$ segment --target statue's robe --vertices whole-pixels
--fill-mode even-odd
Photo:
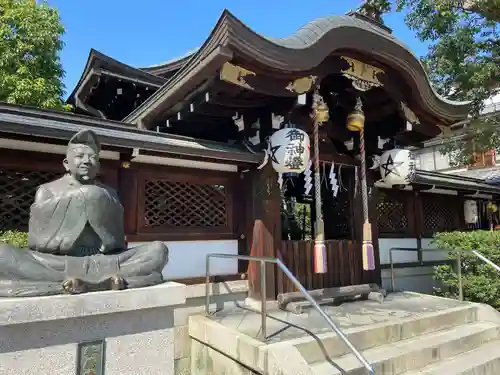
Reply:
[[[162,242],[154,242],[126,250],[123,223],[123,208],[115,191],[104,185],[83,185],[68,175],[57,180],[39,187],[30,214],[28,241],[28,249],[18,249],[6,244],[0,244],[0,296],[21,296],[59,294],[63,292],[61,283],[69,278],[75,278],[91,282],[98,282],[107,278],[118,276],[124,279],[128,287],[137,287],[156,284],[162,281],[161,273],[168,259],[168,250]]]
[[[99,245],[95,252],[104,254],[124,250],[123,208],[115,191],[104,185],[82,185],[69,176],[65,176],[56,181],[40,186],[30,212],[29,233],[28,240],[30,249],[45,253],[79,256],[78,249],[88,250]],[[91,228],[95,235],[95,240],[80,237],[85,230]]]

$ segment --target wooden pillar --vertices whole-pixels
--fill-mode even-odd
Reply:
[[[422,197],[420,192],[414,190],[412,198],[413,199],[410,205],[413,209],[413,213],[408,213],[409,223],[411,223],[414,234],[417,241],[417,249],[422,249],[422,239],[424,231],[423,222],[423,214]],[[418,253],[418,261],[421,262],[423,261],[423,254],[420,250]]]
[[[270,162],[264,168],[246,173],[244,178],[251,186],[249,200],[252,204],[247,205],[247,243],[249,247],[248,251],[251,256],[261,256],[274,258],[278,257],[278,251],[281,245],[281,225],[280,206],[281,200],[279,188],[277,181],[278,177]],[[248,266],[249,298],[261,299],[261,275],[259,262],[251,261]],[[275,264],[266,264],[265,282],[266,300],[272,300],[276,299],[276,271]],[[272,131],[270,112],[261,112],[258,116],[260,124],[260,136],[263,141]]]
[[[234,233],[238,233],[238,255],[250,255],[249,240],[248,236],[251,231],[248,223],[249,215],[247,214],[252,208],[253,203],[251,198],[252,194],[252,190],[250,174],[240,170],[238,179],[235,182],[232,199],[233,199],[233,209]],[[238,272],[244,279],[248,271],[248,261],[244,260],[238,260]]]
[[[136,176],[136,171],[133,167],[132,163],[130,163],[130,155],[120,155],[120,164],[118,172],[118,186],[117,188],[120,200],[124,208],[124,227],[125,235],[132,235],[137,233],[137,221],[138,183]]]

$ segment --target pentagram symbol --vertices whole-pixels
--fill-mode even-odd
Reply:
[[[271,155],[270,155],[273,162],[277,164],[279,164],[279,163],[276,157],[276,153],[279,149],[282,146],[280,145],[276,146],[272,146],[270,150]]]
[[[392,158],[392,155],[389,155],[387,161],[379,166],[384,170],[384,178],[388,176],[388,175],[392,173],[400,177],[404,177],[397,172],[397,167],[401,166],[405,162],[401,162],[395,163]]]

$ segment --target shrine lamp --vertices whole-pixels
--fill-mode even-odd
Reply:
[[[410,184],[413,180],[415,173],[415,163],[411,151],[403,149],[393,149],[384,152],[380,158],[380,173],[383,181],[387,184],[392,186],[395,185],[401,185],[405,186]]]
[[[270,138],[269,143],[269,151],[268,151],[274,170],[279,173],[300,173],[304,172],[308,165],[310,157],[310,140],[308,134],[303,130],[295,128],[285,128],[275,132]]]

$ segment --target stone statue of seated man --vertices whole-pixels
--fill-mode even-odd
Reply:
[[[116,191],[95,181],[99,168],[100,143],[93,131],[83,130],[74,135],[69,143],[67,153],[63,163],[66,174],[58,180],[39,186],[30,211],[28,242],[28,249],[20,249],[0,242],[0,297],[15,297],[38,296],[68,293],[73,294],[103,290],[145,287],[163,282],[162,271],[168,260],[168,248],[161,242],[152,242],[129,249],[125,249],[125,239],[123,223],[123,207],[120,202]]]

